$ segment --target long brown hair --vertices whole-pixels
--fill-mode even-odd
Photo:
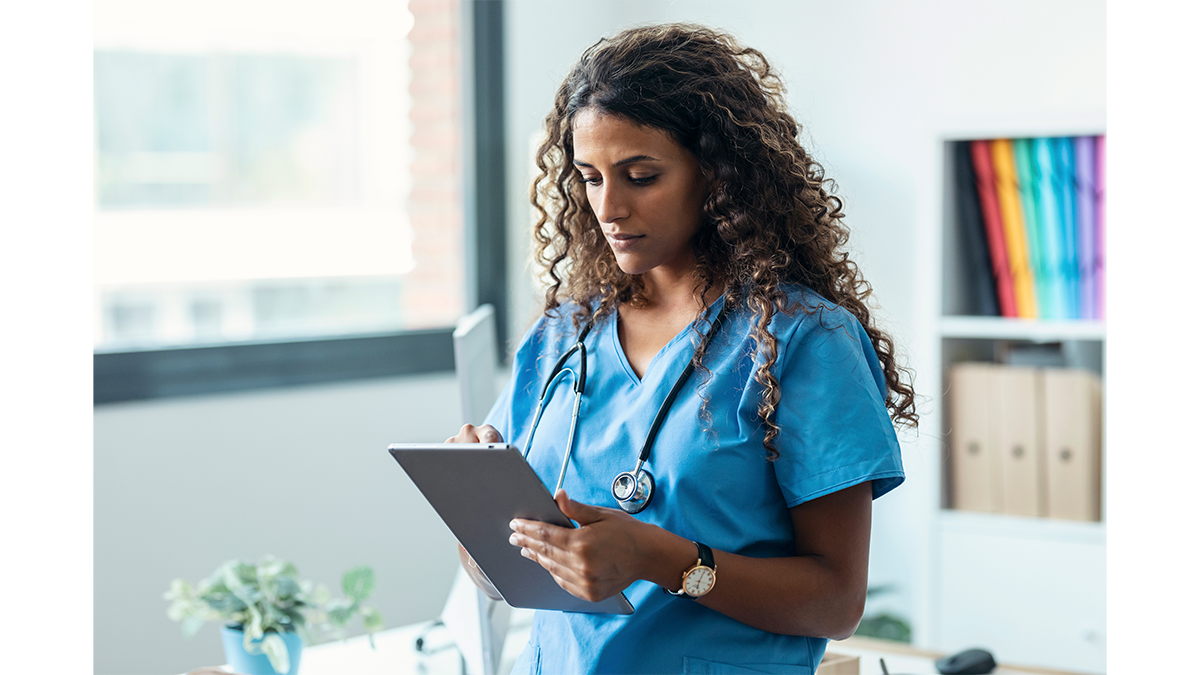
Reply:
[[[843,223],[842,201],[832,193],[835,185],[798,141],[800,126],[787,111],[782,82],[759,51],[739,45],[732,37],[696,24],[668,24],[629,29],[595,44],[582,55],[556,93],[554,107],[545,120],[546,136],[536,154],[537,175],[530,194],[537,216],[534,261],[547,285],[544,310],[548,313],[569,298],[578,304],[575,325],[611,313],[620,302],[642,303],[642,278],[622,272],[604,238],[573,165],[573,121],[580,111],[590,108],[666,132],[696,157],[710,190],[704,209],[704,220],[692,243],[698,263],[698,298],[714,287],[726,289],[726,303],[748,307],[756,319],[752,337],[764,357],[754,377],[763,389],[758,411],[765,428],[764,445],[771,460],[778,456],[773,443],[779,432],[773,416],[780,400],[779,382],[770,370],[778,358],[778,344],[768,327],[775,312],[795,313],[782,284],[799,283],[849,311],[867,331],[884,373],[888,391],[886,405],[893,422],[916,427],[917,420],[910,372],[897,364],[892,338],[874,324],[866,303],[872,289],[845,250],[850,233]]]

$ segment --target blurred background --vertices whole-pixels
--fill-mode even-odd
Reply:
[[[485,301],[499,310],[502,353],[508,353],[537,312],[539,294],[527,268],[531,156],[554,91],[577,56],[602,36],[645,22],[694,21],[725,29],[762,52],[781,74],[806,144],[836,181],[853,235],[852,254],[873,286],[881,324],[895,336],[921,395],[922,431],[901,434],[907,483],[875,504],[867,625],[920,647],[945,651],[968,648],[961,625],[982,625],[1001,659],[1093,673],[1104,669],[1104,522],[1075,527],[945,518],[942,303],[947,213],[947,142],[979,138],[1103,134],[1106,120],[1106,5],[1092,0],[981,2],[611,0],[596,2],[532,0],[344,0],[337,2],[95,0],[94,7],[94,665],[96,674],[173,673],[224,661],[215,624],[185,642],[161,595],[176,576],[197,582],[225,560],[272,554],[295,562],[302,576],[333,584],[351,565],[371,564],[379,579],[373,602],[391,627],[433,619],[441,609],[457,566],[453,538],[384,450],[389,442],[442,441],[461,425],[448,338],[455,319]],[[1021,573],[1029,594],[1045,594],[1028,579],[1081,578],[1084,607],[1074,615],[1048,614],[1061,631],[1042,644],[1020,631],[1046,609],[1018,601],[978,609],[954,598],[951,539],[984,553],[1023,540],[1021,555],[1066,561]],[[1103,329],[1084,340],[1103,343]]]

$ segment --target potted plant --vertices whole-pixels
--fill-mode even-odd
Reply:
[[[191,638],[206,621],[223,621],[222,634],[228,663],[237,671],[251,675],[296,675],[302,644],[315,644],[318,636],[331,633],[340,638],[353,617],[360,616],[373,648],[373,633],[384,628],[379,610],[361,604],[375,588],[374,573],[370,567],[362,566],[348,570],[342,577],[342,587],[345,597],[335,598],[326,586],[299,580],[296,568],[290,563],[266,556],[256,564],[235,560],[226,561],[194,588],[183,579],[174,579],[163,598],[171,602],[167,613],[172,620],[180,621],[184,637]]]

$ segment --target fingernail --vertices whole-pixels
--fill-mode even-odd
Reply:
[[[516,534],[515,533],[511,535],[509,539],[509,543],[513,545],[517,545],[518,543],[518,538]]]
[[[509,524],[510,528],[511,529],[515,531],[518,529],[518,524],[516,520],[512,520]]]
[[[532,554],[530,550],[531,549],[523,548],[521,550],[521,555],[524,557],[528,558],[532,558]]]

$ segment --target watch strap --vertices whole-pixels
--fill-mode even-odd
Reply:
[[[698,542],[693,542],[697,547],[700,563],[701,565],[709,568],[715,570],[715,560],[711,548],[705,544]]]

